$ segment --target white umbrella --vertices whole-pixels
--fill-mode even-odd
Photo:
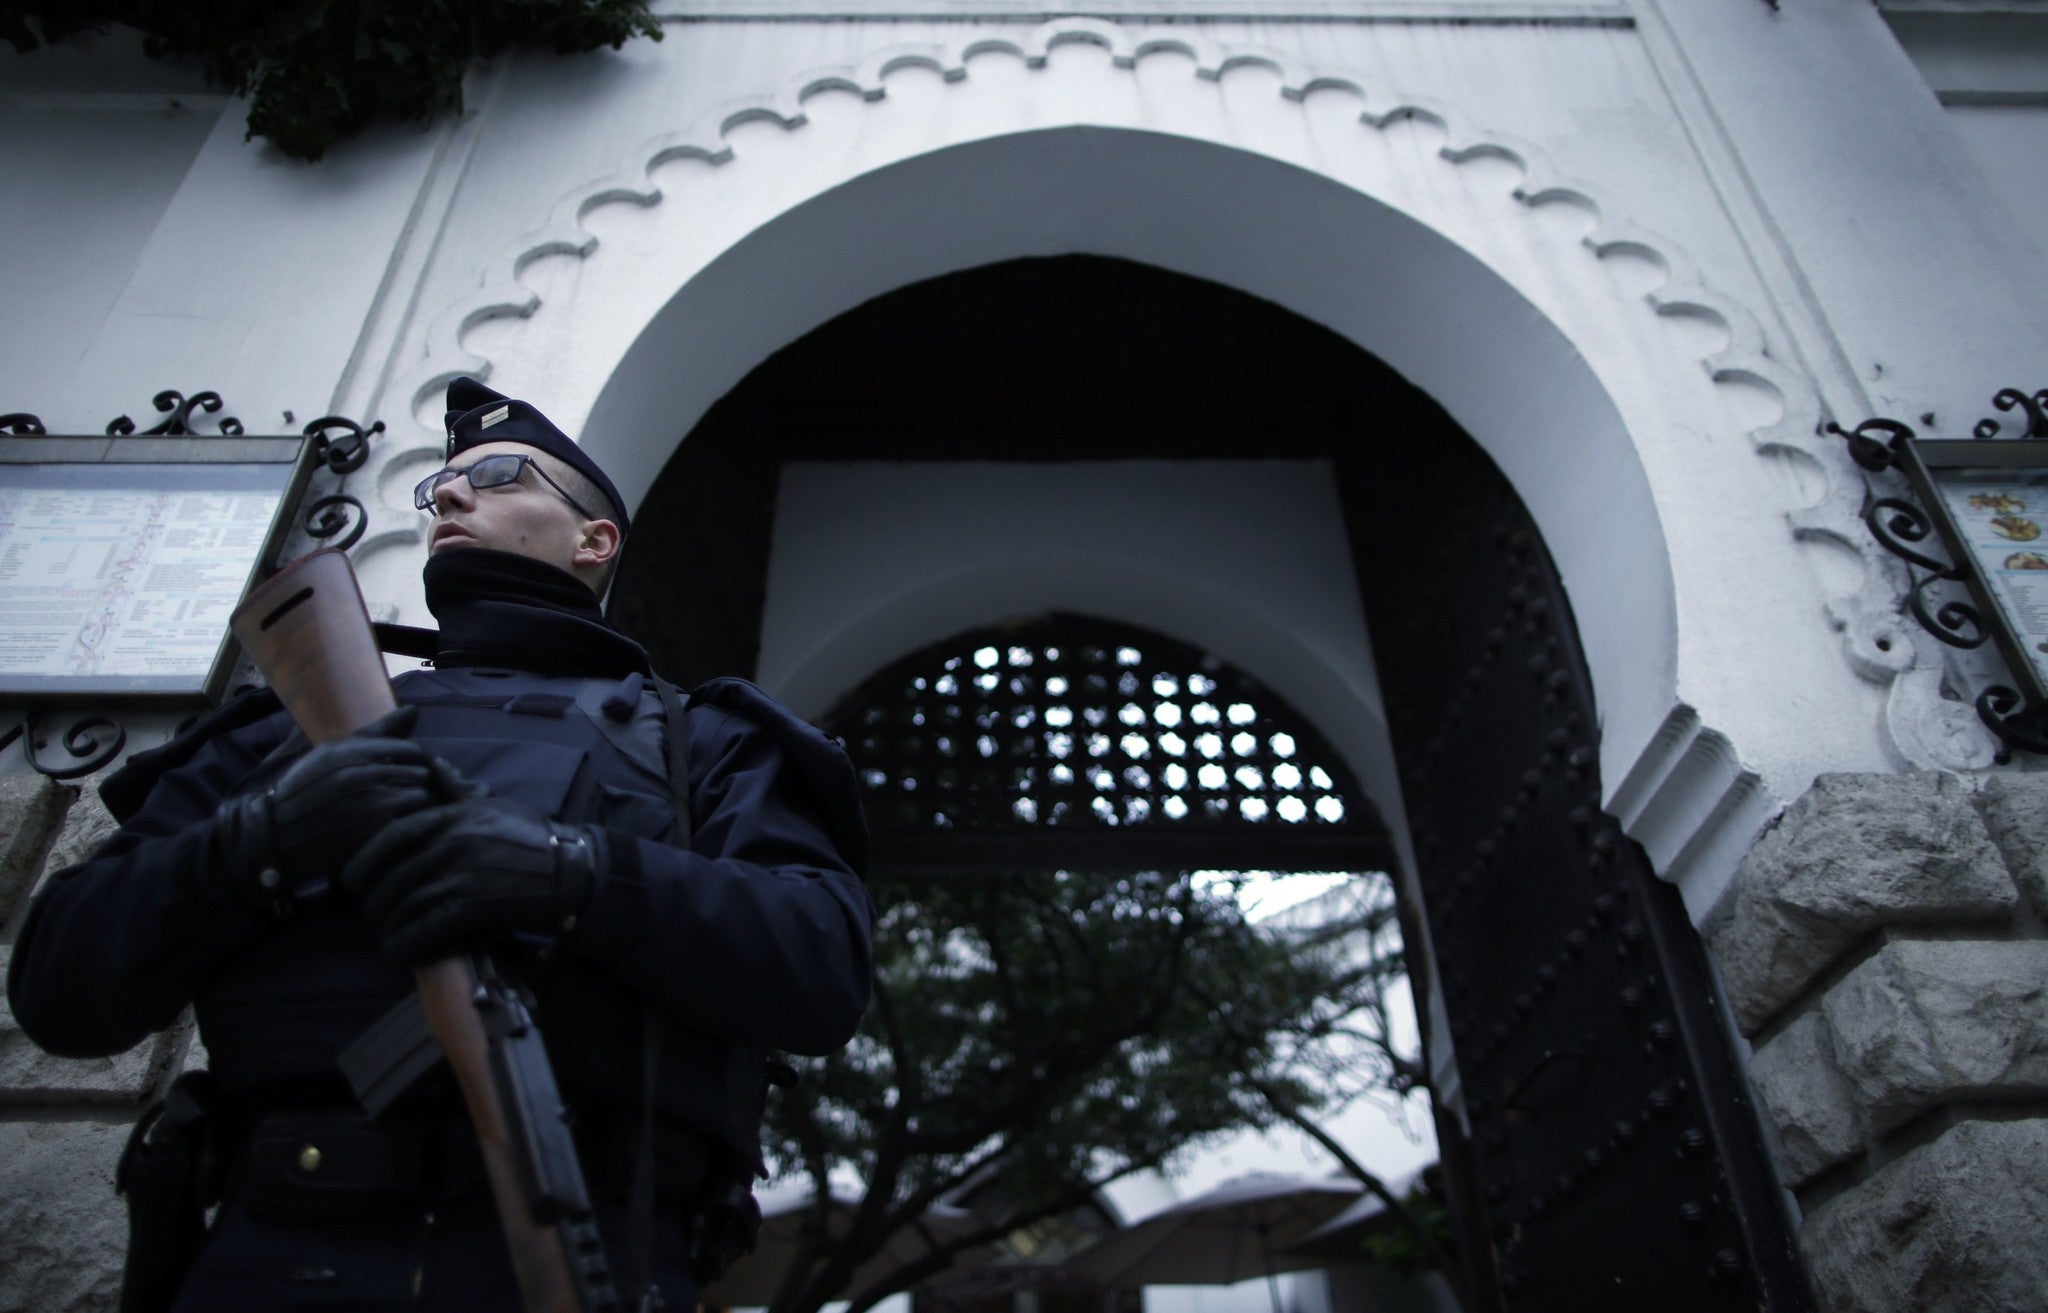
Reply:
[[[1355,1259],[1365,1236],[1389,1228],[1394,1221],[1384,1201],[1375,1194],[1365,1194],[1321,1224],[1290,1242],[1288,1248],[1297,1255]],[[1405,1199],[1433,1163],[1385,1181],[1389,1191],[1396,1199]]]
[[[1232,1179],[1094,1244],[1069,1259],[1070,1268],[1105,1285],[1223,1285],[1280,1272],[1324,1266],[1324,1260],[1280,1251],[1348,1205],[1363,1189],[1355,1180],[1310,1178],[1272,1173],[1256,1173]]]
[[[763,1223],[754,1252],[740,1260],[701,1293],[701,1303],[728,1306],[760,1306],[771,1302],[802,1243],[817,1196],[805,1184],[795,1188],[769,1189],[762,1194]],[[917,1225],[900,1229],[887,1240],[881,1252],[861,1265],[833,1298],[844,1298],[872,1282],[921,1257],[946,1239],[963,1234],[977,1224],[971,1213],[941,1204],[929,1209]],[[863,1197],[859,1191],[836,1186],[831,1189],[825,1222],[828,1232],[839,1232],[849,1223]],[[987,1260],[991,1253],[985,1248],[967,1251],[954,1261],[957,1267]]]

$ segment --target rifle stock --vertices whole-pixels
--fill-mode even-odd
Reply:
[[[493,1075],[488,1038],[477,1009],[478,977],[468,958],[456,956],[418,968],[415,974],[429,1028],[445,1053],[459,1085],[475,1129],[486,1174],[504,1226],[509,1253],[527,1313],[579,1313],[580,1308],[566,1255],[556,1230],[533,1219],[514,1153],[514,1137]]]
[[[342,738],[397,707],[358,584],[345,553],[324,548],[301,558],[250,591],[231,619],[232,630],[307,737],[317,744]],[[573,1270],[555,1218],[539,1219],[519,1162],[519,1139],[492,1061],[492,1041],[479,1010],[489,999],[471,959],[458,955],[417,969],[415,975],[428,1025],[453,1070],[478,1137],[479,1147],[527,1313],[594,1313],[618,1307],[600,1254],[590,1254],[593,1233],[585,1200],[579,1262]],[[579,1193],[583,1184],[571,1153],[568,1169]],[[535,1109],[515,1110],[531,1122]]]

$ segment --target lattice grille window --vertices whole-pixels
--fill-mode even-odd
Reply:
[[[1092,835],[1104,855],[1141,836],[1218,840],[1233,835],[1232,849],[1271,848],[1271,870],[1308,859],[1304,846],[1356,846],[1383,833],[1377,817],[1319,735],[1250,677],[1185,644],[1137,629],[1079,617],[1056,616],[956,637],[896,663],[867,682],[830,719],[858,767],[879,857],[890,847],[888,838],[917,835],[1058,836],[1070,857]]]

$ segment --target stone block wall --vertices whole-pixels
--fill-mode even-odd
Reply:
[[[1738,1025],[1754,1046],[1749,1075],[1776,1149],[1780,1175],[1802,1206],[1801,1241],[1823,1309],[1833,1313],[2048,1310],[2048,858],[2048,774],[2009,774],[1976,779],[1929,774],[1822,776],[1755,845],[1705,929]]]
[[[49,1057],[27,1040],[0,998],[0,1313],[109,1313],[117,1307],[120,1269],[126,1246],[126,1211],[113,1191],[113,1171],[131,1122],[182,1065],[192,1044],[189,1023],[112,1058],[68,1060]],[[0,775],[0,967],[4,971],[32,891],[51,872],[80,859],[114,829],[97,796],[97,779],[65,784],[34,774]]]

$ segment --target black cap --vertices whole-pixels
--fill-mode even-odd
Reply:
[[[448,383],[446,425],[448,437],[445,459],[484,443],[509,442],[529,446],[551,455],[579,472],[601,491],[614,509],[622,536],[631,528],[622,498],[605,472],[586,452],[529,403],[506,397],[469,376],[461,376]]]

